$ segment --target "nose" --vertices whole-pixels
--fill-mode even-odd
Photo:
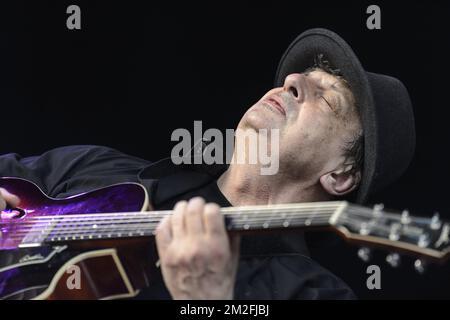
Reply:
[[[297,102],[301,102],[304,98],[304,93],[305,91],[303,87],[305,84],[305,75],[297,73],[293,74],[289,74],[285,79],[284,86],[283,85],[284,91],[285,91],[292,95],[292,96]]]

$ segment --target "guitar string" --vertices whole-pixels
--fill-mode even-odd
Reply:
[[[38,216],[22,221],[22,225],[26,225],[28,223],[51,221],[51,222],[59,219],[72,218],[74,219],[78,217],[85,221],[89,221],[89,219],[100,221],[109,218],[114,218],[118,217],[132,219],[137,216],[142,217],[148,216],[162,218],[173,213],[170,209],[166,211],[129,212],[108,214],[104,213],[84,214],[70,214],[47,216]],[[278,208],[261,208],[258,210],[248,210],[251,214],[256,214],[261,215],[264,213],[271,213],[290,212],[295,211],[299,214],[305,214],[307,215],[317,211],[330,210],[335,211],[340,208],[322,208],[311,210],[309,208],[301,209],[295,207],[288,210],[280,211]],[[347,212],[351,210],[353,215],[364,217],[374,217],[374,213],[373,210],[348,207],[345,209]],[[234,210],[236,208],[231,208],[233,211],[226,209],[230,208],[221,208],[221,212],[227,216],[236,215],[243,215],[247,210]],[[394,220],[400,220],[401,216],[397,214],[391,214],[383,213],[382,217],[388,218]],[[429,218],[424,218],[411,216],[410,218],[422,220],[425,222],[429,221]],[[18,220],[10,220],[13,222]],[[303,210],[307,212],[298,211]]]
[[[62,230],[63,231],[91,231],[92,234],[92,226],[89,227],[84,229],[82,228],[72,229],[68,228],[61,228],[55,231],[57,231],[57,232]],[[254,226],[255,222],[249,221],[250,220],[245,220],[241,222],[240,221],[236,221],[235,225],[239,226],[240,225],[248,225],[250,228]],[[121,226],[129,226],[127,230],[135,227],[136,224],[134,220],[130,221],[130,219],[127,219],[125,223]],[[285,218],[290,218],[290,215],[286,214],[286,216],[277,216],[277,220],[285,221],[287,219]],[[277,213],[279,211],[271,209],[271,214]],[[112,228],[114,228],[119,231],[124,229],[117,228],[117,226],[112,226]],[[263,220],[267,217],[266,216],[262,217],[256,217],[260,219],[257,220]],[[273,220],[269,220],[271,224],[277,222],[272,219]],[[60,222],[65,222],[63,217]],[[303,219],[306,221],[309,218],[307,217]],[[313,214],[309,213],[310,217],[312,214],[313,218],[314,218]],[[329,216],[331,215],[327,214],[327,218],[331,217]],[[96,230],[96,232],[99,231],[104,231],[100,229],[101,230]],[[62,234],[60,233],[56,233],[56,237],[58,234]],[[252,213],[253,216],[253,214],[257,215],[257,213]],[[235,215],[241,215],[241,213],[237,214]],[[65,217],[71,217],[69,216],[71,215],[67,216]],[[158,221],[156,224],[160,223]],[[52,232],[56,230],[52,230],[51,232]],[[148,221],[145,223],[148,224]],[[73,234],[71,233],[66,233],[69,234]],[[152,224],[150,223],[150,225],[154,225]],[[33,230],[33,232],[35,231],[37,230]],[[114,221],[114,219],[111,220]]]
[[[80,219],[76,219],[71,215],[64,215],[56,216],[49,220],[47,219],[43,220],[39,219],[33,220],[38,222],[23,220],[25,221],[17,220],[10,220],[9,223],[3,225],[4,227],[11,226],[30,226],[30,227],[42,225],[48,226],[49,224],[62,222],[79,223],[85,223],[96,222],[101,223],[104,221],[108,222],[115,221],[119,223],[122,221],[128,222],[129,221],[137,221],[151,219],[160,221],[167,216],[172,214],[172,211],[168,211],[163,214],[148,214],[144,215],[140,214],[133,214],[114,216],[104,216],[101,214],[96,214],[95,218],[88,219],[84,219],[82,215],[80,215]],[[276,213],[280,216],[302,215],[307,216],[313,215],[317,213],[325,212],[328,214],[335,212],[328,209],[317,209],[313,211],[303,212],[299,212],[295,209],[281,211],[273,210],[268,212],[264,211],[254,211],[250,214],[238,212],[236,213],[224,213],[224,216],[234,219],[238,217],[257,218],[267,218],[268,215],[271,216]]]
[[[142,223],[135,223],[131,219],[125,223],[119,224],[115,224],[110,222],[101,224],[97,224],[97,228],[93,228],[94,224],[90,224],[85,227],[74,227],[76,228],[57,226],[59,227],[54,226],[53,229],[49,230],[45,228],[37,228],[35,229],[31,228],[23,229],[11,230],[11,232],[16,231],[13,235],[25,235],[31,232],[38,235],[39,231],[48,233],[60,231],[91,231],[99,229],[104,226],[110,226],[111,228],[115,228],[119,230],[122,227],[130,225],[137,226]],[[292,220],[293,217],[298,219],[299,218],[306,220],[311,219],[316,219],[322,217],[329,219],[332,214],[317,214],[314,216],[306,216],[300,217],[294,214],[287,214],[282,217],[277,217],[270,220],[265,219],[265,217],[258,217],[259,219],[250,220],[240,217],[236,217],[230,222],[234,225],[243,225],[248,224],[253,226],[266,222],[270,224],[280,223]],[[155,221],[141,220],[144,224],[157,226],[159,223],[159,221]]]
[[[151,226],[141,225],[137,228],[134,226],[129,226],[118,229],[114,228],[104,228],[97,232],[81,233],[77,231],[75,232],[59,232],[45,236],[46,237],[31,236],[27,242],[36,242],[49,241],[50,239],[63,238],[80,238],[89,237],[91,238],[96,237],[100,238],[109,237],[117,237],[113,235],[121,236],[122,235],[135,236],[154,235],[154,231],[156,228],[156,226]],[[299,219],[298,221],[297,219],[291,223],[289,227],[296,227],[304,226],[303,221]],[[247,224],[249,228],[245,228],[234,226],[235,230],[240,230],[242,231],[255,229],[252,227],[258,227],[258,230],[260,230],[259,226],[253,226]],[[25,239],[22,237],[14,236],[7,239],[10,241],[21,241]],[[323,219],[316,221],[316,225],[320,222],[323,226],[329,219]],[[271,226],[272,230],[276,228],[281,229],[287,227],[281,224],[276,226]]]
[[[382,225],[372,225],[370,228],[371,232],[375,229],[379,231],[381,230],[387,234],[390,233],[390,228],[387,227]],[[352,219],[348,217],[342,217],[344,218],[340,218],[341,222],[345,222],[354,226],[359,226],[361,223]],[[303,219],[305,221],[309,219],[305,218],[297,218],[292,221],[292,224],[298,223],[297,219],[298,221],[299,219],[301,223]],[[323,219],[318,219],[314,222],[316,223],[320,222],[318,223],[328,222],[329,220],[328,218],[324,219],[322,218]],[[403,236],[406,236],[413,237],[415,236],[407,233],[404,233]],[[241,223],[241,225],[245,225],[247,223]],[[250,223],[249,229],[251,229],[251,225]],[[282,227],[282,224],[278,226]],[[257,227],[259,226],[258,224]]]
[[[150,220],[146,219],[134,220],[136,219],[118,220],[113,219],[98,221],[94,220],[91,222],[86,222],[79,220],[83,223],[82,227],[69,228],[69,227],[60,225],[61,223],[70,222],[63,219],[61,219],[54,225],[51,231],[53,231],[57,229],[66,231],[68,230],[75,229],[79,231],[93,231],[93,224],[98,226],[115,224],[114,227],[120,227],[121,225],[138,224],[141,222],[146,223],[152,223],[158,226],[160,220],[156,219]],[[285,221],[297,216],[295,213],[285,213],[275,218],[267,219],[267,215],[258,216],[255,213],[255,217],[244,217],[237,215],[231,219],[235,223],[251,223],[265,221],[263,222],[273,223],[277,220]],[[48,231],[49,224],[43,224],[36,228],[31,225],[27,228],[23,228],[18,224],[16,229],[10,231],[16,234],[23,232],[27,233],[31,231],[35,233]],[[318,217],[322,215],[328,218],[333,214],[329,212],[324,214],[318,213],[307,215],[304,216],[305,220]]]
[[[128,235],[126,231],[131,231],[131,228],[130,230],[126,229],[127,230],[118,230],[121,232],[113,232],[117,235],[109,234],[106,237],[104,234],[93,234],[83,235],[81,236],[77,233],[69,234],[54,235],[43,240],[45,242],[51,242],[51,239],[58,239],[59,242],[62,239],[66,238],[66,240],[71,240],[68,238],[71,238],[74,240],[81,240],[79,239],[73,239],[74,238],[88,237],[92,240],[97,235],[97,238],[106,238],[104,237],[114,238],[121,237],[121,234]],[[148,233],[154,230],[147,230],[143,231],[137,232],[139,231],[128,233],[133,236],[137,236],[137,233],[142,236],[149,236],[153,235]],[[357,222],[345,218],[343,219],[346,223],[355,225]],[[328,222],[328,219],[323,219],[319,222],[325,223]],[[379,226],[375,226],[375,228],[379,228],[377,229],[383,228]],[[282,228],[282,226],[279,227]]]
[[[132,225],[136,225],[136,223],[143,222],[148,224],[150,222],[147,220],[139,220],[137,221],[132,219],[120,220],[116,220],[112,219],[108,220],[106,218],[103,222],[107,222],[102,224],[99,220],[95,224],[99,225],[111,224],[109,223],[114,222],[119,225],[112,226],[120,230],[120,226],[134,224]],[[92,225],[82,221],[84,225],[90,225],[86,228],[70,228],[63,226],[59,225],[60,223],[65,222],[81,222],[76,220],[65,221],[64,218],[59,220],[56,228],[55,228],[50,232],[59,231],[68,231],[72,230],[83,231],[92,231]],[[273,218],[266,219],[267,216],[260,214],[258,217],[256,212],[256,217],[250,217],[254,220],[256,218],[256,222],[260,222],[262,220],[265,222],[270,222],[275,223]],[[32,229],[34,233],[38,231],[48,231],[46,230],[42,230],[38,228],[33,229],[33,228],[23,229],[18,228],[14,231],[28,231]],[[283,221],[289,219],[291,215],[289,214],[284,214],[280,216],[277,216],[277,219]],[[249,221],[248,219],[241,222],[235,222],[243,225],[253,223],[255,222]],[[314,214],[309,214],[308,217],[314,217]],[[277,212],[275,209],[272,214]],[[154,223],[159,223],[159,220]],[[95,220],[91,221],[94,222]],[[119,224],[122,223],[122,225]]]
[[[72,237],[80,238],[81,236],[86,237],[106,237],[105,234],[108,233],[108,235],[116,234],[133,235],[149,235],[153,234],[154,230],[156,229],[156,225],[148,226],[144,225],[145,229],[142,229],[142,225],[137,230],[135,226],[130,226],[118,229],[114,229],[104,228],[95,233],[81,234],[77,231],[78,232],[67,232],[51,234],[45,237],[44,241],[48,241],[49,239],[62,238],[74,238]],[[299,219],[293,219],[290,224],[285,226],[282,224],[276,226],[271,228],[283,228],[299,226],[304,226],[304,221],[307,219],[301,218]],[[252,227],[258,227],[258,230],[260,225],[242,224],[241,228],[238,230],[252,230]],[[327,218],[318,219],[315,223],[319,223],[324,224],[330,220]],[[242,226],[248,225],[248,228],[242,227]],[[239,226],[234,225],[234,228],[238,228]]]
[[[107,231],[111,231],[117,234],[127,234],[128,231],[135,231],[133,232],[129,232],[130,236],[134,234],[136,236],[138,232],[140,236],[141,235],[148,235],[148,232],[153,230],[151,228],[144,230],[139,231],[135,229],[134,225],[126,228],[115,230],[108,230],[108,228],[98,231],[102,232],[81,235],[78,233],[69,232],[67,233],[57,233],[47,237],[46,239],[48,242],[48,238],[59,239],[64,238],[73,238],[85,236],[92,238],[96,236],[100,238],[105,237],[104,233]],[[305,226],[304,222],[308,218],[298,218],[291,221],[291,225],[297,226]],[[345,217],[344,221],[352,225],[357,225],[358,222]],[[323,225],[330,220],[328,218],[322,219],[317,219],[314,223],[321,223]],[[388,230],[383,226],[376,226],[372,226],[371,230],[376,229],[380,229],[384,231]],[[251,230],[253,225],[244,223],[249,226],[248,229]],[[283,229],[283,224],[276,226]],[[300,221],[302,225],[297,225]],[[113,237],[110,233],[108,236]],[[259,227],[259,225],[256,226]]]
[[[333,203],[325,205],[317,205],[313,203],[304,205],[300,204],[281,204],[273,205],[269,207],[259,206],[237,207],[225,207],[220,209],[221,213],[232,214],[241,214],[245,212],[262,212],[266,211],[271,212],[274,210],[279,212],[283,210],[297,210],[299,213],[303,210],[311,211],[311,207],[315,210],[320,209],[328,209],[337,210],[343,204],[337,205]],[[36,216],[31,217],[27,220],[33,221],[33,219],[43,220],[47,219],[50,220],[56,217],[61,216],[82,217],[80,218],[93,217],[120,216],[130,214],[137,214],[142,215],[146,214],[155,215],[164,215],[171,214],[173,210],[159,210],[155,211],[147,211],[125,212],[101,213],[93,213],[71,214]]]
[[[342,222],[344,222],[351,225],[358,225],[358,222],[355,221],[348,218],[342,218]],[[67,238],[65,239],[76,237],[80,238],[80,234],[75,234],[73,235],[69,235],[60,237],[56,236],[52,237],[53,239],[58,238],[60,242],[61,238]],[[372,227],[372,231],[375,227],[375,229],[380,229],[386,232],[386,228],[382,226],[376,225]],[[109,235],[109,238],[121,238],[121,236],[117,236]],[[89,239],[93,239],[95,235],[85,235],[85,236],[91,238]],[[140,234],[140,235],[145,236],[150,236],[153,234],[145,234],[145,231],[144,234]],[[47,238],[42,241],[44,242],[52,242]],[[128,232],[121,230],[123,231],[118,234],[122,233],[126,235],[127,233]],[[322,221],[327,223],[328,219],[327,219],[326,219]],[[99,238],[103,238],[104,236],[103,235]],[[137,237],[137,234],[133,235]],[[81,240],[79,239],[73,239],[76,240]]]
[[[148,212],[147,215],[139,213],[132,214],[134,215],[126,215],[120,214],[113,216],[101,214],[89,215],[92,219],[87,219],[82,215],[77,215],[83,219],[78,220],[72,215],[67,215],[53,216],[48,220],[43,221],[49,221],[57,225],[62,222],[75,223],[79,225],[88,224],[91,222],[98,224],[102,224],[102,222],[110,223],[112,221],[118,223],[134,221],[143,221],[136,218],[137,216],[141,219],[146,219],[150,218],[159,220],[165,216],[172,214],[172,211],[164,211],[163,214],[154,214],[154,212]],[[42,222],[41,216],[35,220],[38,223],[25,220],[14,223],[10,223],[2,226],[15,228],[16,231],[20,229],[26,230],[28,226],[29,229],[35,228],[40,225],[47,227],[50,223],[46,222]],[[315,209],[313,212],[309,211],[305,213],[297,212],[297,208],[289,211],[285,210],[283,214],[291,215],[288,213],[293,211],[298,215],[303,215],[309,216],[313,214],[328,209]],[[267,210],[260,210],[260,212],[253,211],[250,215],[250,218],[253,218],[266,219],[268,213],[262,211],[269,211]],[[226,216],[231,217],[241,215],[246,215],[242,212],[234,212],[232,213],[226,213]],[[280,214],[279,210],[270,209],[269,212],[271,216],[275,213]],[[352,209],[352,215],[359,215],[361,213]],[[373,217],[373,215],[362,214],[363,217]],[[20,224],[20,228],[16,226]],[[127,219],[121,219],[125,217]]]
[[[29,225],[29,227],[25,227],[16,224],[10,231],[17,235],[27,234],[31,232],[35,234],[40,232],[44,233],[71,231],[78,231],[82,232],[87,231],[92,231],[95,224],[97,230],[104,226],[109,226],[118,230],[122,227],[129,225],[138,226],[143,223],[147,224],[152,223],[157,225],[160,221],[151,215],[147,217],[138,219],[112,219],[92,220],[87,222],[82,220],[66,220],[66,218],[58,219],[51,230],[47,230],[50,224],[33,225]],[[299,216],[296,212],[292,214],[284,212],[281,216],[277,211],[273,211],[269,216],[266,214],[253,214],[249,217],[245,214],[243,218],[240,214],[234,216],[234,225],[244,225],[246,224],[252,227],[257,223],[261,222],[268,223],[277,223],[284,222],[292,218],[292,216]],[[319,217],[321,213],[320,214],[317,209],[316,212],[305,215],[307,220],[308,219]],[[333,212],[328,212],[325,214],[328,218],[332,216]],[[69,228],[67,225],[72,226],[70,225],[77,224],[74,229],[73,227]],[[148,218],[153,218],[149,222]],[[63,223],[68,223],[65,227]]]
[[[246,219],[241,220],[237,219],[232,221],[233,226],[237,227],[248,226],[249,228],[257,226],[258,227],[263,226],[266,222],[270,227],[270,224],[274,224],[278,226],[283,224],[287,222],[291,224],[299,220],[304,220],[305,222],[310,219],[310,223],[316,223],[319,221],[329,221],[329,219],[332,215],[332,213],[329,214],[313,215],[306,217],[297,217],[293,219],[289,216],[276,217],[276,219],[268,220],[264,218],[258,219],[259,217],[250,221]],[[50,233],[53,234],[54,231],[59,232],[58,234],[63,234],[67,231],[92,231],[93,229],[91,225],[89,228],[61,228],[57,230],[53,229]],[[118,230],[123,230],[119,227],[118,229],[116,225],[104,224],[103,227],[98,227],[93,230],[100,232],[111,228],[115,228]],[[129,226],[132,228],[139,227],[141,223],[134,223],[132,222],[123,224],[122,226]],[[147,221],[143,224],[152,226],[160,222],[153,223]],[[352,221],[352,218],[346,216],[346,221]],[[354,223],[362,223],[356,221]],[[265,222],[262,225],[261,222]],[[343,218],[341,216],[340,220]]]

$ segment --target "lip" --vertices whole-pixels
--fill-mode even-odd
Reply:
[[[264,102],[265,102],[269,104],[279,111],[283,116],[286,116],[286,111],[283,107],[280,101],[279,101],[277,97],[272,96],[265,99],[264,98]]]

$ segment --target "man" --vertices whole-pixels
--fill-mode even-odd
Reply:
[[[207,299],[332,299],[353,298],[353,293],[343,282],[310,259],[301,233],[242,238],[227,235],[219,207],[318,201],[349,197],[361,203],[373,192],[391,182],[406,169],[414,151],[414,125],[408,93],[399,80],[389,77],[365,72],[350,47],[336,34],[324,29],[313,29],[302,34],[292,43],[281,60],[277,73],[276,88],[270,91],[245,113],[238,126],[244,130],[278,129],[280,133],[279,170],[276,175],[260,175],[260,164],[231,164],[228,168],[217,166],[175,166],[166,159],[152,165],[144,160],[128,156],[107,148],[82,146],[63,148],[50,151],[39,157],[21,159],[18,155],[5,155],[0,159],[2,176],[19,176],[34,181],[50,196],[61,197],[114,183],[125,181],[138,181],[148,188],[154,209],[174,209],[174,214],[163,220],[157,230],[156,239],[163,281],[154,281],[143,294],[142,298]],[[13,207],[20,200],[2,189],[3,199]]]

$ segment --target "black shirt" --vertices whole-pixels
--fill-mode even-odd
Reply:
[[[168,158],[153,164],[145,160],[124,154],[110,148],[95,146],[71,146],[51,150],[40,156],[24,158],[16,154],[0,155],[0,176],[22,177],[39,185],[48,196],[60,198],[121,182],[139,182],[147,188],[151,197],[151,202],[155,209],[172,209],[176,202],[183,199],[187,200],[195,196],[202,196],[207,202],[216,202],[222,207],[231,205],[217,187],[216,180],[225,168],[216,166],[174,166]],[[279,235],[249,236],[242,238],[241,252],[235,288],[235,299],[349,299],[354,298],[353,292],[344,282],[309,258],[302,233],[284,233]],[[161,278],[142,293],[138,298],[171,298]]]

